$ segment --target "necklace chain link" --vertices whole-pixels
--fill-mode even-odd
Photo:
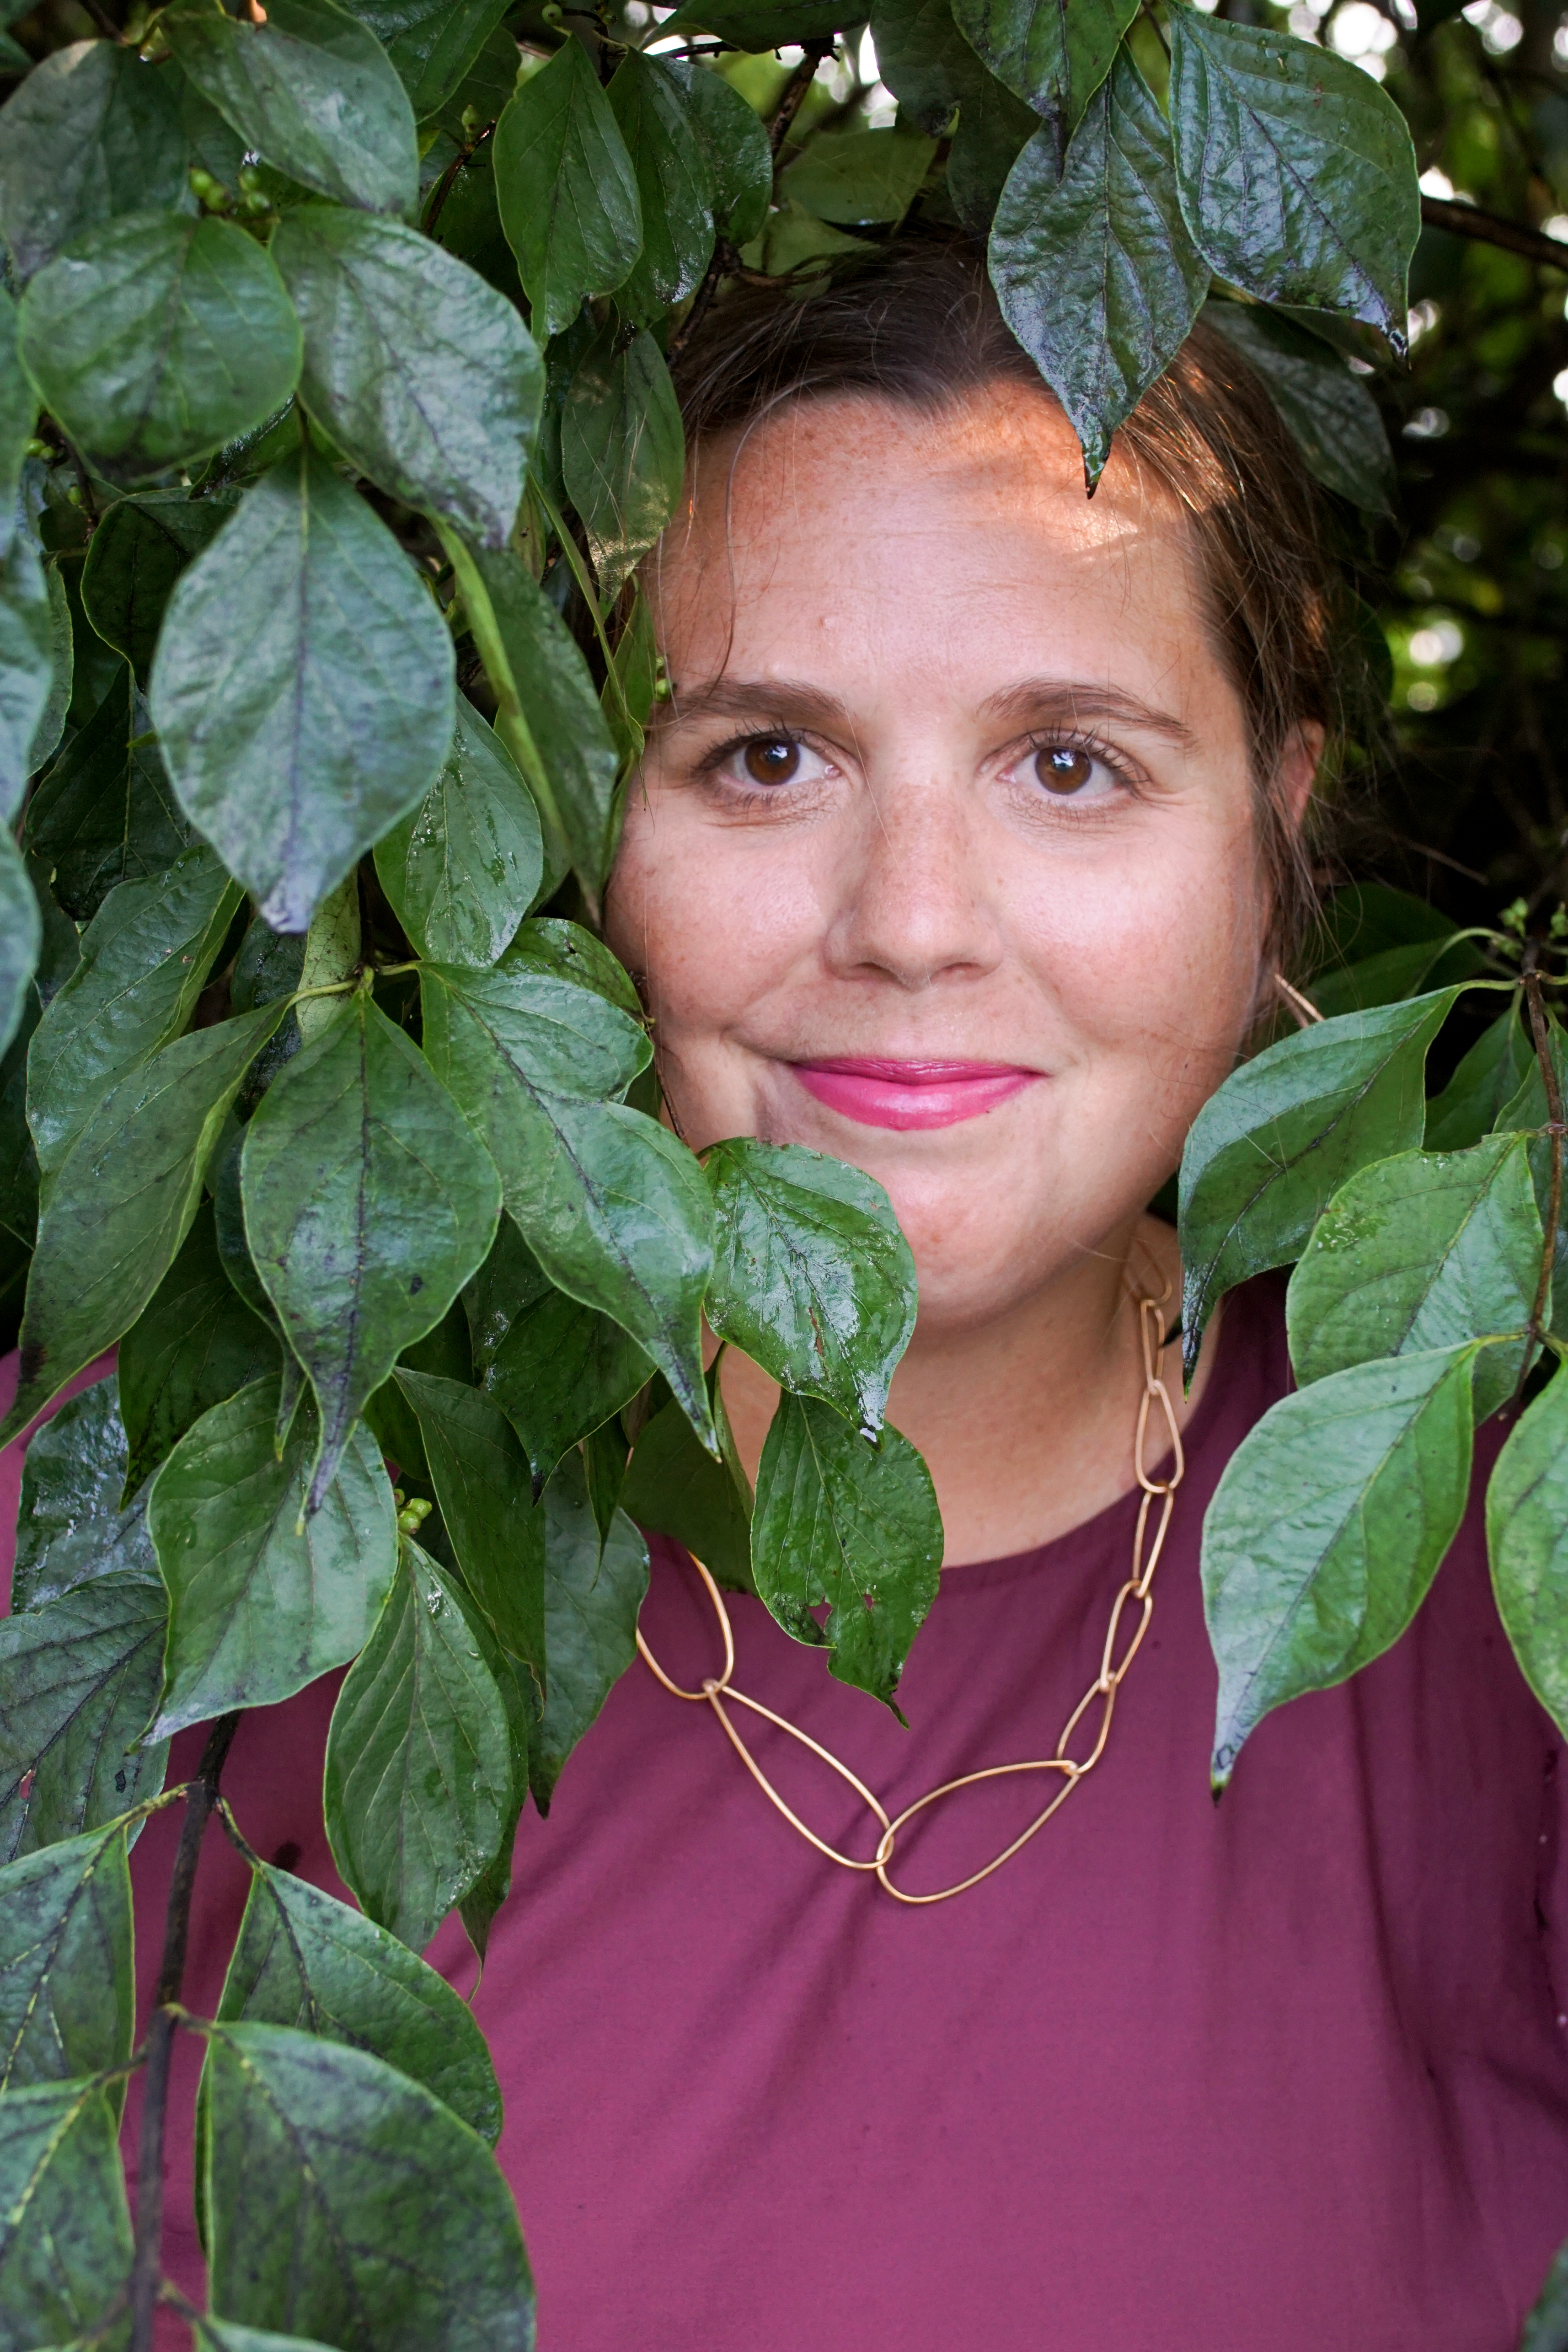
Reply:
[[[1145,1376],[1135,1426],[1134,1465],[1141,1496],[1134,1537],[1132,1571],[1113,1601],[1098,1675],[1071,1713],[1052,1756],[985,1768],[939,1784],[893,1817],[849,1766],[804,1731],[735,1685],[736,1652],[731,1621],[719,1588],[703,1561],[692,1557],[716,1612],[724,1646],[724,1669],[694,1690],[682,1689],[659,1665],[638,1626],[635,1643],[643,1660],[664,1689],[679,1699],[710,1706],[743,1764],[780,1815],[817,1851],[845,1870],[873,1876],[891,1897],[914,1907],[945,1901],[983,1882],[1028,1844],[1103,1756],[1119,1690],[1143,1643],[1154,1612],[1153,1580],[1162,1554],[1176,1493],[1186,1471],[1180,1432],[1160,1370],[1166,1339],[1161,1319],[1169,1286],[1161,1297],[1136,1295]],[[890,1871],[900,1830],[939,1801],[967,1787],[1017,1775],[1041,1772],[1055,1776],[1061,1783],[1030,1825],[989,1862],[956,1884],[926,1894],[911,1892],[894,1884]],[[876,1853],[863,1860],[841,1852],[816,1834],[797,1814],[762,1770],[727,1711],[730,1705],[743,1707],[783,1731],[832,1769],[861,1798],[881,1827]],[[1151,1412],[1157,1404],[1169,1444],[1170,1475],[1163,1480],[1150,1476],[1145,1462]],[[1078,1759],[1069,1753],[1070,1743],[1098,1699],[1100,1711],[1089,1753]],[[1135,1611],[1129,1633],[1124,1629],[1128,1610]]]

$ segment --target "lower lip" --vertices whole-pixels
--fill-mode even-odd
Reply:
[[[1037,1080],[1041,1073],[1019,1067],[985,1065],[843,1060],[793,1064],[793,1074],[809,1093],[830,1108],[862,1125],[906,1131],[944,1128],[986,1115]]]

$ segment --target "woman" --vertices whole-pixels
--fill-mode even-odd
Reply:
[[[1134,1430],[1145,1383],[1137,1300],[1179,1295],[1175,1234],[1145,1213],[1195,1117],[1270,1009],[1300,904],[1301,838],[1333,701],[1328,588],[1310,485],[1266,399],[1218,336],[1201,331],[1126,429],[1092,502],[1072,436],[962,251],[920,247],[801,303],[740,295],[688,356],[691,495],[647,572],[670,680],[609,895],[608,933],[646,992],[670,1117],[694,1146],[749,1132],[850,1159],[887,1186],[919,1265],[921,1317],[890,1411],[931,1465],[946,1531],[946,1572],[892,1712],[836,1684],[749,1599],[731,1600],[739,1685],[852,1769],[891,1814],[958,1774],[1051,1755],[1094,1677],[1136,1534]],[[1498,1632],[1473,1513],[1411,1634],[1358,1679],[1270,1718],[1218,1809],[1206,1775],[1214,1690],[1197,1570],[1203,1512],[1230,1452],[1289,1382],[1277,1280],[1231,1297],[1179,1419],[1184,1457],[1147,1634],[1125,1677],[1099,1763],[1035,1840],[951,1902],[903,1905],[806,1842],[757,1787],[712,1719],[634,1666],[568,1767],[548,1822],[528,1821],[476,2000],[508,2105],[503,2150],[538,2276],[544,2352],[1505,2352],[1568,2221],[1568,2063],[1555,1989],[1556,1741]],[[313,1791],[329,1687],[243,1727],[226,1785],[253,1842],[329,1884]],[[892,1874],[915,1894],[969,1876],[1040,1811],[1042,1783],[1028,1776],[974,1787],[922,1815]],[[717,1620],[690,1562],[660,1541],[642,1629],[659,1664],[688,1691],[719,1668]],[[878,1834],[852,1790],[763,1726],[749,1734],[786,1797],[827,1843],[863,1863]],[[764,1379],[731,1351],[723,1378],[741,1450],[754,1470],[772,1402]],[[216,1954],[234,1926],[214,1872],[197,1938]],[[453,1927],[433,1956],[461,1980],[472,1966]]]

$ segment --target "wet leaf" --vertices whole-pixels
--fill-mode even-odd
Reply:
[[[501,742],[471,705],[459,696],[456,728],[445,764],[424,800],[376,845],[376,871],[394,911],[419,953],[438,962],[485,968],[499,960],[532,904],[542,877],[542,849],[538,814],[531,797]]]
[[[55,677],[53,614],[45,573],[35,549],[24,533],[16,532],[0,560],[0,824],[7,827],[20,807],[29,774],[49,750],[47,719]]]
[[[1136,0],[1072,0],[1072,5],[1057,5],[1057,0],[954,0],[953,13],[961,30],[996,77],[1052,125],[1052,136],[1064,145],[1082,120],[1090,100],[1110,74],[1124,35],[1137,12]]]
[[[52,1845],[0,1869],[0,2093],[7,2095],[32,2084],[86,2076],[123,2063],[131,2054],[135,2018],[131,1893],[124,1828],[111,1828]]]
[[[700,59],[660,59],[686,101],[687,121],[702,151],[706,168],[711,206],[717,229],[735,246],[743,245],[758,233],[766,217],[773,183],[773,160],[766,129],[753,108],[723,75]]]
[[[587,533],[602,600],[611,603],[640,559],[656,541],[679,503],[684,478],[685,446],[679,407],[664,359],[653,335],[643,331],[622,348],[613,325],[598,332],[573,374],[561,423],[561,460],[566,488]]]
[[[90,2331],[104,2352],[125,2352],[129,2324],[111,2315],[127,2285],[131,2260],[131,2230],[116,2138],[116,2118],[107,2095],[89,2081],[37,2083],[0,2101],[0,2320],[7,2352],[30,2352],[33,2346],[80,2337]]]
[[[684,1413],[672,1400],[653,1412],[639,1432],[620,1494],[620,1507],[638,1527],[667,1534],[699,1558],[719,1583],[737,1591],[754,1591],[750,1556],[753,1492],[738,1456],[722,1398],[716,1359],[707,1376],[708,1391],[724,1457],[716,1462],[698,1444]]]
[[[529,1465],[509,1421],[492,1399],[457,1381],[403,1367],[394,1377],[417,1415],[437,1505],[465,1588],[508,1658],[530,1668],[540,1699],[546,1685],[544,1602],[545,1517],[534,1501]]]
[[[167,1758],[167,1743],[135,1746],[148,1721],[160,1681],[166,1609],[162,1585],[142,1574],[120,1570],[99,1576],[26,1613],[0,1620],[0,1863],[98,1827],[162,1790]]]
[[[621,131],[638,187],[643,234],[642,251],[619,291],[617,308],[626,318],[655,320],[665,308],[686,298],[701,282],[714,247],[713,194],[705,142],[695,133],[681,87],[662,59],[645,57],[634,48],[626,51],[607,89],[608,103]]]
[[[30,1440],[24,1458],[11,1594],[12,1612],[37,1610],[67,1591],[108,1574],[125,1570],[154,1584],[159,1572],[145,1526],[145,1497],[122,1506],[129,1453],[113,1373],[69,1397]]]
[[[1261,378],[1313,475],[1329,488],[1369,512],[1382,514],[1392,510],[1394,460],[1380,411],[1366,386],[1333,348],[1272,310],[1215,300],[1205,307],[1204,318],[1227,338]]]
[[[1498,1457],[1487,1491],[1487,1527],[1492,1580],[1501,1618],[1523,1672],[1537,1697],[1561,1725],[1568,1715],[1568,1641],[1564,1637],[1568,1595],[1568,1386],[1559,1370],[1524,1412]]]
[[[495,173],[501,219],[532,309],[534,333],[541,342],[572,323],[587,297],[611,292],[625,281],[643,247],[643,224],[636,173],[618,124],[585,47],[570,38],[517,89],[500,117],[495,135]]]
[[[68,244],[105,221],[145,207],[189,207],[185,139],[166,74],[142,62],[135,48],[93,39],[56,50],[37,66],[0,113],[0,229],[11,252],[18,280],[24,282]]]
[[[536,1804],[544,1814],[569,1754],[598,1717],[609,1691],[635,1657],[634,1628],[649,1581],[647,1546],[624,1513],[618,1513],[602,1543],[588,1496],[580,1457],[568,1456],[546,1490],[545,1616],[549,1681],[547,1705],[529,1747],[529,1780]]]
[[[501,0],[359,0],[353,11],[380,40],[404,86],[417,121],[423,121],[439,110],[465,79],[507,7]]]

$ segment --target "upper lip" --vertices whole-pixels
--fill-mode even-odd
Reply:
[[[911,1057],[805,1055],[795,1057],[796,1066],[914,1086],[950,1085],[963,1081],[1017,1074],[1032,1076],[1040,1074],[1028,1066],[1008,1061]]]

